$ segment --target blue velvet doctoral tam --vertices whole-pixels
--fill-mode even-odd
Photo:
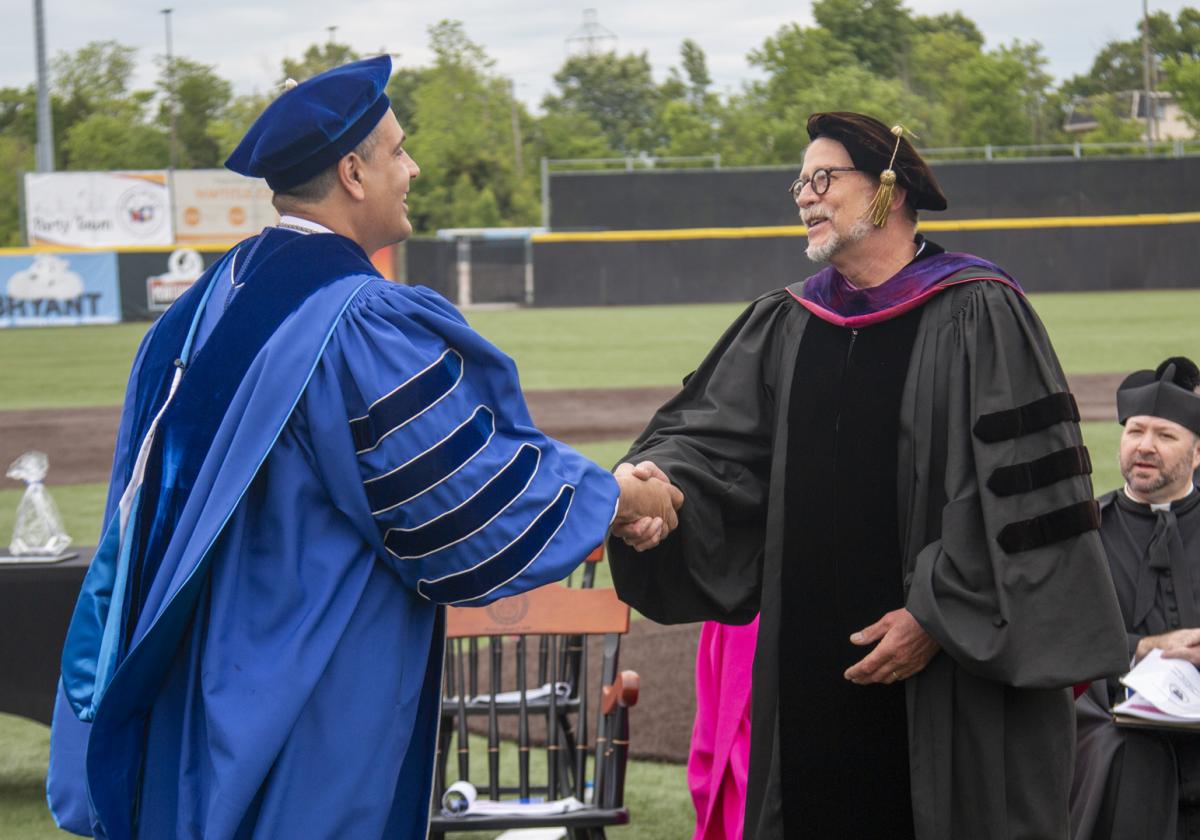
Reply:
[[[118,439],[102,538],[68,632],[52,737],[47,799],[61,827],[98,838],[425,838],[440,697],[444,603],[478,605],[564,577],[602,539],[614,513],[618,491],[610,474],[536,430],[526,409],[512,362],[470,329],[453,307],[431,291],[385,282],[354,243],[339,236],[270,229],[227,253],[148,333],[134,362]]]

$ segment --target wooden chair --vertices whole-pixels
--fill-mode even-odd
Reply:
[[[637,702],[639,682],[635,671],[618,672],[620,637],[629,630],[629,609],[611,589],[575,589],[553,584],[479,608],[448,608],[445,686],[436,768],[431,837],[441,840],[446,832],[506,830],[512,828],[565,827],[571,840],[603,839],[605,826],[627,824],[629,817],[623,798],[628,748],[628,709]],[[555,815],[444,816],[439,808],[446,788],[457,780],[471,781],[482,800],[555,800],[572,796],[585,804],[581,809]],[[486,739],[486,754],[472,757],[469,745],[472,728]],[[592,689],[589,649],[600,655],[599,690]],[[503,751],[515,753],[515,773],[501,773]],[[544,773],[532,774],[531,759],[536,750],[544,755]],[[536,638],[538,654],[531,657],[531,641]],[[547,684],[560,690],[536,691]]]

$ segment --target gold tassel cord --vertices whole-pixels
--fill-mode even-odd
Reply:
[[[876,228],[882,228],[886,225],[890,212],[890,208],[894,195],[896,180],[896,174],[893,168],[899,148],[900,141],[905,131],[902,125],[896,125],[890,131],[896,138],[896,143],[888,167],[880,173],[880,185],[867,210],[867,215]]]

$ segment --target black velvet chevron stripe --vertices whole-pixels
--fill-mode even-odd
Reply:
[[[1012,523],[1004,527],[996,538],[1004,552],[1011,554],[1034,549],[1077,536],[1100,527],[1100,509],[1097,501],[1089,500],[1055,510],[1028,520]]]
[[[418,416],[440,400],[456,386],[462,375],[463,359],[456,351],[448,350],[434,363],[371,405],[366,415],[350,421],[355,449],[360,454],[376,447],[382,439]]]
[[[540,450],[532,444],[524,444],[513,458],[474,495],[458,507],[414,529],[389,529],[385,535],[385,547],[399,559],[420,558],[452,545],[483,528],[526,491],[537,469],[540,459]]]
[[[1016,438],[1042,430],[1061,422],[1078,422],[1080,417],[1075,399],[1069,392],[1058,392],[1016,408],[982,415],[975,424],[974,435],[985,443],[993,443]]]
[[[1032,491],[1071,477],[1091,474],[1092,466],[1087,448],[1082,445],[1062,449],[1035,460],[995,469],[986,484],[998,496],[1005,497]]]

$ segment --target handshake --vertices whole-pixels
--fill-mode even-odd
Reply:
[[[682,492],[672,484],[664,472],[651,461],[644,461],[636,465],[623,462],[613,471],[621,493],[611,533],[639,552],[655,547],[678,525],[677,510],[682,506],[684,499]]]

